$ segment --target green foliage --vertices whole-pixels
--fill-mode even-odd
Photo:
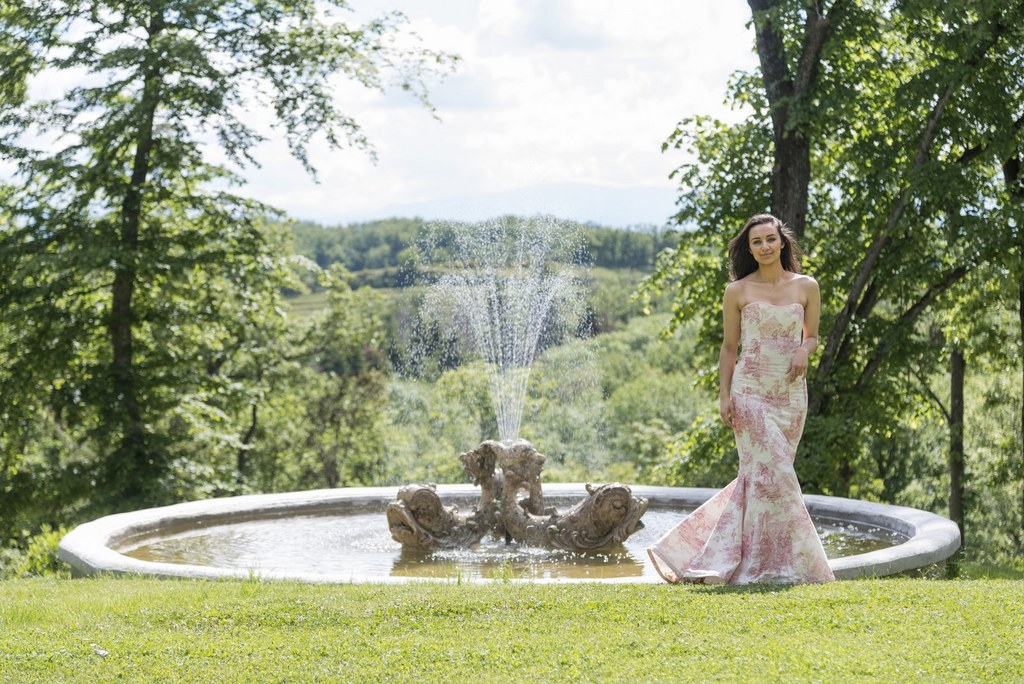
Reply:
[[[0,581],[11,579],[18,577],[18,569],[21,564],[24,552],[13,546],[0,547]]]
[[[592,320],[590,329],[593,334],[601,334],[614,331],[632,319],[644,313],[644,304],[632,296],[648,271],[640,271],[617,269],[593,268],[586,272],[585,280],[587,285],[586,301]],[[647,305],[647,313],[668,309],[664,297]]]
[[[263,135],[251,125],[252,106],[268,106],[293,155],[310,170],[306,149],[314,138],[336,148],[347,145],[373,152],[358,123],[339,109],[331,93],[337,77],[380,90],[388,79],[425,102],[424,79],[451,67],[451,56],[395,42],[404,18],[393,13],[358,27],[338,20],[348,3],[277,2],[66,2],[57,0],[2,4],[0,11],[1,153],[15,168],[15,183],[2,189],[4,204],[0,234],[0,381],[0,446],[4,500],[29,500],[31,512],[45,496],[26,476],[42,474],[56,482],[68,471],[78,476],[53,497],[74,502],[82,495],[78,482],[95,482],[94,512],[230,491],[242,477],[243,453],[251,444],[250,426],[270,381],[283,372],[269,361],[288,363],[275,342],[283,329],[281,290],[298,287],[282,227],[265,221],[272,209],[228,192],[240,180],[231,170],[248,164]],[[74,75],[74,85],[50,100],[33,101],[26,86],[35,73]],[[83,446],[48,456],[32,444],[40,436]],[[231,167],[210,163],[210,144],[217,144]],[[350,359],[334,359],[349,371]],[[340,425],[336,415],[321,422]]]
[[[968,375],[965,391],[965,451],[967,455],[965,505],[965,557],[1019,568],[1024,559],[1021,531],[1024,527],[1024,489],[1021,478],[1021,438],[1019,418],[1021,409],[1018,380],[1022,369],[1018,364]],[[916,456],[915,476],[895,498],[897,503],[945,512],[949,482],[947,469],[943,418],[939,415],[921,423],[910,441]],[[937,384],[935,391],[937,401],[947,401],[948,391]]]
[[[664,444],[664,450],[659,459],[651,458],[651,480],[659,484],[674,486],[720,488],[736,477],[739,461],[732,433],[722,424],[716,408],[699,414],[684,431],[671,436]]]
[[[658,253],[675,242],[675,233],[655,227],[639,227],[628,230],[624,230],[588,225],[584,231],[585,250],[589,263],[595,267],[602,268],[647,270],[652,266]]]
[[[391,219],[343,226],[327,227],[308,221],[294,222],[290,227],[294,235],[295,251],[312,259],[323,268],[337,263],[354,272],[370,269],[379,269],[408,266],[410,261],[416,254],[415,249],[426,224],[421,219]]]
[[[427,222],[420,219],[392,219],[338,226],[324,226],[308,221],[295,222],[288,224],[294,235],[295,252],[311,259],[323,268],[339,263],[353,273],[357,285],[367,284],[376,287],[407,287],[422,279],[421,270],[444,261],[443,257],[450,254],[452,240],[445,222]],[[651,226],[640,226],[627,230],[591,225],[582,225],[567,220],[561,222],[567,231],[580,231],[583,244],[583,260],[596,268],[646,270],[653,265],[657,253],[674,242],[674,233]]]
[[[597,340],[581,340],[545,351],[536,362],[527,393],[521,435],[536,444],[547,458],[544,465],[543,480],[568,482],[622,479],[622,473],[614,474],[614,467],[618,466],[633,474],[634,454],[619,453],[608,438],[610,430],[614,429],[607,416],[607,403],[601,378],[602,361],[606,358]],[[626,481],[635,480],[635,475]]]
[[[71,520],[78,516],[87,505],[93,494],[90,476],[95,458],[87,446],[75,444],[73,435],[42,411],[39,415],[29,414],[24,420],[16,436],[0,454],[0,545],[6,545],[8,540],[16,540],[19,546],[24,547],[24,530],[38,530],[42,525]]]
[[[706,396],[694,389],[693,380],[695,373],[692,337],[688,334],[662,341],[659,334],[660,322],[655,317],[639,321],[616,334],[603,336],[596,341],[597,357],[602,370],[602,381],[606,394],[602,415],[606,426],[605,437],[609,447],[618,459],[635,460],[641,470],[641,477],[647,479],[645,472],[655,458],[657,443],[666,444],[665,437],[675,434],[687,426],[700,411]]]
[[[377,483],[385,477],[379,423],[385,400],[385,360],[382,350],[383,332],[378,314],[381,297],[367,288],[352,290],[348,283],[348,274],[338,266],[321,273],[321,285],[327,294],[327,307],[312,314],[290,320],[287,328],[276,337],[274,355],[268,364],[247,371],[260,379],[245,406],[239,407],[238,422],[245,420],[248,425],[244,444],[237,445],[237,477],[244,487],[257,491],[274,491]]]
[[[62,527],[54,529],[47,525],[43,525],[39,533],[29,539],[24,556],[20,560],[16,573],[21,576],[48,576],[53,575],[65,577],[70,576],[67,566],[59,559],[57,554],[59,542],[68,530]]]
[[[537,358],[529,381],[521,433],[547,456],[544,471],[545,481],[611,480],[661,482],[661,476],[650,471],[670,442],[692,421],[705,398],[693,385],[693,339],[686,334],[663,342],[660,333],[664,323],[654,317],[633,319],[614,332],[550,348]],[[388,482],[462,482],[465,476],[456,456],[485,440],[496,438],[497,428],[483,365],[475,361],[441,373],[436,381],[392,378],[389,384],[384,443],[388,453]]]
[[[776,70],[769,84],[761,71],[737,74],[729,82],[727,100],[752,114],[735,125],[700,116],[684,120],[665,144],[687,151],[690,160],[675,172],[680,183],[679,226],[685,230],[676,248],[664,251],[641,293],[674,296],[672,327],[700,320],[698,352],[704,386],[715,387],[714,356],[720,344],[720,301],[727,278],[726,243],[751,214],[776,208],[792,160],[778,156],[793,138],[804,136],[810,142],[808,200],[795,211],[806,216],[804,268],[820,282],[822,295],[821,348],[809,376],[811,408],[796,468],[808,490],[892,501],[912,498],[930,509],[943,506],[942,465],[949,434],[933,389],[946,374],[950,347],[965,349],[974,373],[991,378],[988,367],[1018,369],[1024,343],[1018,322],[1011,319],[1024,295],[1024,213],[1019,175],[1024,84],[1017,47],[1024,38],[1024,15],[1019,4],[902,2],[834,3],[830,7],[778,0],[753,17],[756,30],[773,29],[781,52],[759,55]],[[992,461],[1008,463],[1009,478],[971,478],[978,537],[1004,539],[981,544],[1002,560],[1023,550],[1009,541],[1020,526],[1017,513],[1003,521],[981,516],[989,496],[1016,511],[1024,488],[1021,448],[1011,440],[1020,416],[988,429],[1004,437],[1001,456],[970,448],[968,471],[984,472]],[[677,441],[679,452],[669,451],[661,470],[670,481],[684,481],[697,450],[719,453],[710,415]],[[974,402],[968,415],[980,424],[987,424]],[[1018,405],[1019,389],[1006,392],[1007,405]],[[810,49],[815,35],[822,39],[820,56]]]
[[[793,587],[718,587],[617,584],[563,585],[499,581],[487,584],[432,583],[334,586],[247,582],[175,582],[135,579],[25,580],[0,583],[0,671],[18,681],[290,681],[529,681],[560,682],[632,680],[658,682],[701,681],[1015,681],[1024,665],[1019,636],[1024,626],[1024,584],[1018,580],[944,581],[903,579],[843,582]]]

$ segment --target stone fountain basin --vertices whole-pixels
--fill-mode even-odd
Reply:
[[[64,537],[59,545],[58,557],[71,566],[73,577],[103,574],[191,578],[253,578],[250,570],[145,561],[126,556],[115,550],[152,535],[246,521],[304,515],[342,514],[359,511],[380,510],[397,496],[398,486],[331,489],[201,500],[107,516],[78,526]],[[961,542],[957,524],[937,515],[917,509],[828,496],[805,495],[806,506],[813,518],[876,527],[895,532],[908,540],[892,547],[829,560],[836,579],[885,576],[923,567],[945,560],[958,550]],[[693,509],[717,493],[717,489],[644,486],[631,486],[634,495],[647,498],[652,509]],[[333,574],[262,570],[257,574],[259,579],[282,579],[320,583],[401,583],[438,580],[397,576],[362,576],[345,570]],[[467,485],[438,485],[438,494],[448,503],[457,503],[463,511],[470,509],[479,498],[479,487]],[[527,582],[604,582],[661,583],[661,578],[646,575],[617,578],[531,578]],[[555,483],[543,485],[545,498],[578,498],[585,495],[584,484]]]

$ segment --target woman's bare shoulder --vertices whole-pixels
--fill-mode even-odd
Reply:
[[[818,290],[818,282],[812,277],[805,274],[795,274],[794,281],[802,288]]]
[[[726,287],[724,293],[724,297],[727,299],[734,299],[742,295],[746,288],[746,277],[741,279],[729,282]]]
[[[730,281],[726,286],[725,291],[727,292],[731,291],[735,292],[742,291],[745,285],[745,281],[750,277],[748,276],[741,279]]]
[[[755,282],[754,277],[756,272],[755,272],[733,281],[727,284],[726,289],[727,292],[731,290],[736,293],[744,292],[748,287],[750,283]]]
[[[738,310],[742,309],[746,299],[746,287],[743,281],[745,279],[740,279],[727,284],[723,297],[723,307],[730,308]]]
[[[801,274],[797,274],[794,280],[800,294],[800,302],[806,310],[808,306],[820,301],[819,287],[817,281],[812,277]]]

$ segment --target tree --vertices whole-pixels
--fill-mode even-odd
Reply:
[[[751,2],[761,71],[734,76],[730,86],[731,101],[754,109],[751,118],[730,127],[703,116],[683,122],[666,145],[689,148],[694,158],[677,172],[682,190],[678,223],[697,227],[685,234],[676,249],[663,254],[645,290],[652,294],[679,283],[674,321],[700,317],[709,367],[717,349],[721,292],[726,278],[722,257],[727,239],[749,215],[770,208],[804,229],[805,266],[821,281],[823,295],[822,352],[811,375],[809,417],[799,469],[813,490],[876,496],[865,438],[883,434],[897,415],[912,410],[921,398],[906,381],[906,369],[913,366],[927,377],[945,367],[944,354],[930,343],[928,319],[953,306],[969,273],[1020,272],[1004,255],[1014,253],[1012,224],[1006,223],[1007,197],[997,175],[1008,151],[1018,149],[1023,87],[1018,50],[1024,30],[1022,3],[964,2],[937,4],[924,2]],[[805,173],[798,158],[809,147],[810,171]],[[806,201],[800,187],[806,178]]]
[[[811,150],[812,136],[807,115],[807,106],[812,100],[823,52],[835,15],[844,12],[845,1],[835,1],[826,16],[822,2],[806,3],[802,31],[791,31],[780,14],[784,7],[778,0],[747,0],[752,11],[764,89],[770,106],[774,155],[772,178],[771,210],[801,238],[804,234],[811,170]],[[794,44],[790,36],[799,36],[799,44]]]
[[[272,209],[223,189],[241,181],[228,167],[210,162],[216,146],[236,168],[255,163],[254,150],[264,135],[250,113],[268,109],[294,155],[312,172],[307,150],[314,142],[372,150],[356,120],[341,110],[330,93],[334,79],[347,78],[381,90],[391,81],[425,102],[424,79],[451,67],[452,57],[432,50],[401,48],[395,43],[403,18],[395,13],[356,27],[336,19],[349,6],[343,0],[283,2],[276,0],[151,0],[131,4],[95,0],[34,0],[3,4],[0,82],[15,83],[29,72],[80,83],[54,99],[35,103],[5,89],[6,100],[18,105],[3,116],[3,153],[18,165],[6,225],[0,233],[0,299],[5,310],[1,403],[51,413],[60,424],[89,436],[99,455],[98,481],[112,505],[122,507],[175,498],[167,480],[181,439],[237,439],[237,425],[224,424],[222,405],[230,395],[244,393],[244,383],[224,373],[239,350],[260,354],[250,333],[275,314],[281,286],[289,282],[282,237],[263,222]],[[8,450],[20,418],[6,413],[1,435]]]
[[[380,424],[385,405],[386,380],[383,330],[380,322],[381,294],[367,288],[351,289],[347,272],[338,265],[319,273],[321,286],[326,292],[326,306],[311,313],[289,317],[283,331],[275,331],[268,343],[269,353],[241,355],[235,363],[234,373],[255,379],[245,403],[239,402],[234,411],[246,420],[244,434],[236,453],[236,491],[281,491],[305,488],[383,484],[386,461]]]

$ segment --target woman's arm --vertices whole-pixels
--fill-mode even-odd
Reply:
[[[818,334],[820,315],[820,291],[817,283],[813,278],[807,277],[802,285],[805,297],[803,335],[803,341],[793,356],[788,373],[789,381],[795,381],[806,374],[809,356],[818,348]]]
[[[730,394],[731,385],[734,372],[740,335],[740,312],[739,303],[740,285],[735,282],[727,285],[723,299],[723,341],[720,352],[719,361],[720,393],[720,413],[723,424],[733,428],[732,404]]]

